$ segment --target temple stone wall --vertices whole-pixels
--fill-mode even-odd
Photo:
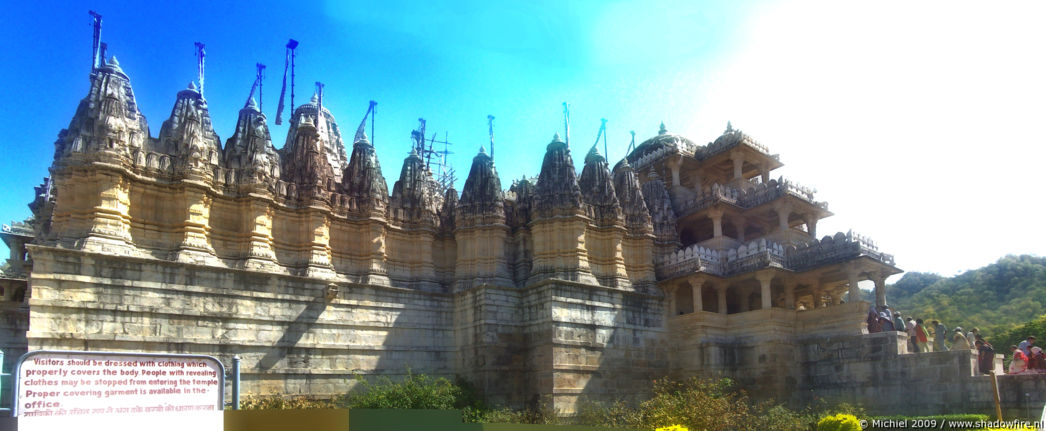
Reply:
[[[525,317],[530,349],[530,372],[544,394],[551,394],[553,405],[563,412],[573,412],[579,399],[606,401],[622,400],[636,402],[649,397],[652,380],[665,376],[668,368],[667,339],[663,324],[662,298],[631,292],[557,280],[549,280],[527,287],[525,295]]]
[[[985,413],[994,418],[994,406],[990,376],[975,373],[977,353],[968,350],[920,353],[907,353],[907,335],[899,332],[881,332],[874,334],[828,337],[803,337],[798,343],[801,356],[801,374],[804,378],[796,392],[799,402],[811,402],[815,398],[859,404],[872,414],[891,414],[924,415],[944,413]],[[1029,417],[1029,406],[1033,409],[1032,414],[1037,418],[1046,399],[1046,374],[1002,375],[1002,355],[996,355],[995,363],[1004,418]]]
[[[356,383],[352,376],[403,376],[407,371],[447,377],[454,374],[453,298],[449,295],[396,288],[341,284],[334,294],[322,280],[267,274],[147,259],[125,258],[32,246],[34,262],[31,323],[28,332],[30,350],[49,349],[183,353],[214,355],[229,367],[233,354],[242,357],[243,392],[257,394],[276,393],[320,396],[344,393]]]

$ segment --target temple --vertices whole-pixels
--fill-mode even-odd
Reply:
[[[406,156],[391,190],[362,124],[347,143],[333,115],[315,99],[294,109],[284,145],[276,150],[264,115],[250,98],[239,112],[235,131],[223,144],[213,128],[206,100],[192,83],[179,93],[157,137],[151,136],[127,77],[114,57],[92,69],[89,90],[66,129],[59,133],[49,180],[37,190],[29,223],[6,227],[0,235],[12,250],[2,286],[7,362],[25,350],[60,349],[210,354],[228,363],[235,354],[243,359],[244,392],[327,396],[351,390],[354,375],[399,377],[408,371],[465,378],[491,402],[520,406],[550,400],[561,412],[570,413],[580,398],[637,400],[648,394],[652,379],[693,375],[727,376],[781,401],[802,401],[827,394],[850,395],[826,381],[826,366],[868,359],[833,353],[842,343],[897,356],[906,354],[903,335],[867,335],[864,320],[869,307],[857,284],[870,279],[876,304],[886,304],[884,278],[901,271],[870,240],[850,232],[818,236],[817,221],[832,214],[810,189],[771,174],[783,164],[768,148],[732,126],[707,146],[668,132],[665,126],[613,166],[592,146],[578,175],[569,145],[557,135],[546,144],[539,174],[503,187],[493,159],[480,147],[460,193],[440,185],[417,152]]]

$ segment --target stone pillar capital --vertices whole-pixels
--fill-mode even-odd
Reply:
[[[755,279],[763,283],[768,283],[772,281],[776,276],[775,271],[771,270],[762,270],[755,273]]]
[[[690,276],[687,280],[691,287],[701,288],[708,280],[707,277],[698,275]]]

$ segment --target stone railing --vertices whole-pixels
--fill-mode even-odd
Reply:
[[[737,147],[741,144],[747,145],[763,154],[770,155],[768,147],[759,143],[743,134],[737,132],[740,136],[735,139],[724,140],[718,143],[714,142],[700,148],[697,152],[697,157],[702,160]],[[775,160],[779,159],[779,155],[771,155]]]
[[[773,267],[799,271],[826,265],[848,261],[862,256],[866,256],[888,265],[894,265],[894,256],[880,252],[872,241],[851,231],[847,233],[838,233],[799,247],[785,246],[765,239],[761,239],[723,251],[710,249],[695,244],[662,257],[655,262],[655,272],[658,279],[663,280],[700,272],[720,276],[726,276]]]
[[[24,222],[13,222],[9,225],[4,223],[0,228],[0,232],[22,236],[33,236],[34,232],[32,226]]]
[[[795,270],[802,270],[847,261],[863,255],[888,265],[894,265],[894,256],[880,252],[874,242],[867,238],[850,232],[844,233],[838,233],[833,236],[826,236],[819,241],[814,241],[802,246],[788,250],[788,267]]]
[[[767,203],[784,196],[790,195],[807,202],[821,209],[827,210],[827,203],[814,200],[814,190],[786,179],[782,178],[767,182],[749,181],[750,186],[743,190],[727,185],[713,184],[708,193],[703,193],[694,198],[676,205],[677,218],[692,214],[721,202],[728,203],[743,208],[751,208]]]
[[[722,202],[728,203],[734,205],[738,205],[738,200],[741,193],[735,188],[716,183],[711,186],[709,193],[703,193],[696,197],[687,201],[681,202],[675,206],[677,217],[682,217],[699,211],[712,206],[717,203]]]
[[[677,154],[678,150],[673,146],[666,145],[656,149],[640,157],[630,164],[634,170],[638,172],[646,167],[670,154]]]
[[[760,239],[725,251],[714,250],[695,244],[665,256],[654,263],[656,274],[659,279],[673,278],[690,273],[701,272],[723,276],[768,267],[784,267],[786,262],[785,247],[779,244],[764,239]]]

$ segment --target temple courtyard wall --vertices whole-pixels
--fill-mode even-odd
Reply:
[[[8,363],[27,349],[166,352],[214,355],[229,367],[235,354],[241,358],[244,394],[299,394],[327,396],[350,392],[360,378],[401,378],[408,372],[466,379],[494,403],[520,407],[548,401],[563,413],[573,412],[579,400],[638,402],[649,396],[652,380],[665,377],[730,377],[756,397],[801,406],[821,399],[859,404],[875,414],[927,414],[951,412],[989,412],[993,409],[990,377],[974,374],[976,354],[966,351],[907,353],[907,335],[897,332],[862,334],[864,301],[804,311],[775,308],[730,314],[702,312],[670,316],[661,296],[548,278],[522,288],[482,284],[454,294],[384,286],[358,285],[186,263],[31,246],[34,261],[29,308],[7,301],[3,310],[4,349]],[[1023,416],[1046,403],[1046,374],[998,377],[1005,417]]]

